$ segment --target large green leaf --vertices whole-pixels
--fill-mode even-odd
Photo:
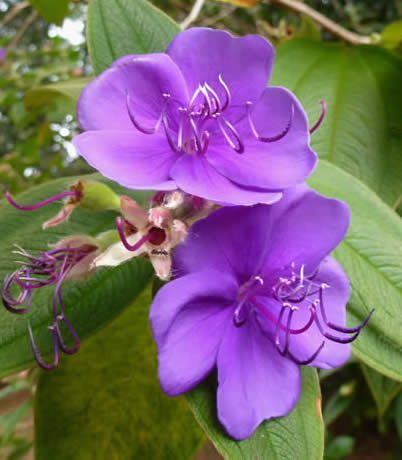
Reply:
[[[216,379],[212,376],[197,387],[191,392],[187,394],[187,398],[198,421],[221,454],[226,458],[232,460],[256,459],[263,460],[279,459],[284,460],[294,460],[296,455],[299,460],[322,460],[324,444],[323,433],[324,429],[321,411],[321,397],[317,373],[314,368],[302,367],[302,389],[300,398],[294,410],[287,416],[270,420],[262,423],[252,436],[242,441],[235,441],[228,437],[219,423],[216,416]]]
[[[36,87],[31,89],[24,94],[24,102],[27,109],[30,110],[44,106],[53,104],[56,101],[61,98],[69,101],[75,105],[82,91],[88,83],[94,79],[91,77],[83,77],[81,78],[77,78],[62,82]]]
[[[65,359],[55,371],[41,373],[36,397],[35,423],[36,429],[36,460],[61,460],[158,459],[191,459],[204,437],[183,397],[169,398],[161,392],[157,376],[156,348],[153,341],[148,318],[151,297],[149,288],[115,321],[87,341],[80,352],[71,359]]]
[[[39,13],[43,18],[50,22],[53,22],[57,24],[61,24],[63,20],[68,14],[69,10],[69,6],[70,0],[28,0],[31,4]]]
[[[294,91],[301,101],[309,116],[311,125],[318,119],[321,108],[318,100],[323,99],[327,104],[327,113],[322,125],[312,136],[312,145],[320,157],[334,163],[367,184],[373,190],[388,204],[393,205],[402,193],[402,114],[402,87],[401,83],[402,67],[402,59],[381,48],[373,46],[350,46],[303,40],[292,40],[278,48],[271,84],[284,86]]]
[[[85,338],[117,316],[141,291],[151,277],[152,271],[147,261],[135,260],[113,269],[103,268],[86,281],[66,282],[63,288],[63,296],[67,317],[81,338]],[[13,245],[17,244],[35,254],[42,250],[47,250],[51,244],[68,235],[75,234],[87,234],[94,235],[105,230],[114,228],[115,213],[111,211],[99,212],[92,212],[79,208],[74,211],[69,222],[45,231],[41,230],[41,223],[56,214],[60,207],[60,203],[52,203],[38,210],[27,212],[16,210],[3,199],[0,203],[0,280],[16,269],[18,256],[12,253]],[[23,315],[10,314],[1,304],[0,313],[0,375],[9,374],[32,365],[34,361],[28,337],[27,324],[31,324],[38,348],[45,356],[52,353],[51,335],[46,327],[51,324],[51,297],[54,287],[47,287],[34,291],[31,311]],[[64,178],[35,187],[17,197],[17,201],[22,204],[35,203],[55,194],[68,190],[68,186],[76,181],[71,178]],[[144,192],[136,192],[134,196],[140,203],[148,195]],[[109,184],[117,191],[123,192],[123,189],[113,184]],[[88,177],[100,179],[97,174]]]
[[[382,417],[385,413],[393,399],[402,391],[402,383],[388,378],[363,364],[362,365],[362,370],[371,392],[376,403],[379,417]]]
[[[372,308],[376,310],[369,322],[353,345],[353,353],[369,366],[388,377],[402,381],[402,324],[401,305],[402,283],[402,247],[401,243],[402,233],[402,222],[399,216],[382,201],[369,188],[352,176],[334,165],[322,160],[308,182],[312,187],[324,195],[346,201],[350,207],[351,219],[349,230],[344,240],[335,251],[334,255],[342,265],[351,282],[351,296],[347,308],[349,325],[355,325],[363,321]],[[322,224],[317,220],[317,226]]]
[[[179,26],[164,13],[145,0],[91,0],[88,13],[87,40],[92,63],[95,73],[99,74],[110,66],[115,60],[124,55],[163,52],[173,37],[180,31]]]

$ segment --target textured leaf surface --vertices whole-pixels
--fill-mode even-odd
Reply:
[[[91,0],[88,13],[88,19],[87,40],[92,63],[95,73],[99,74],[106,69],[118,58],[125,55],[164,52],[171,39],[180,31],[179,26],[164,13],[145,0]]]
[[[27,109],[34,109],[41,106],[54,103],[54,100],[60,98],[66,99],[75,104],[77,101],[82,91],[85,87],[94,78],[90,77],[82,77],[63,82],[60,82],[48,85],[41,86],[31,89],[25,93],[24,100]]]
[[[306,367],[302,369],[302,389],[301,396],[294,410],[287,416],[267,421],[260,425],[253,435],[244,441],[235,441],[228,437],[219,423],[216,416],[216,387],[215,378],[210,377],[191,392],[187,394],[187,398],[197,419],[219,451],[226,459],[235,460],[246,460],[250,459],[269,460],[273,459],[294,460],[296,452],[299,460],[317,460],[322,459],[323,451],[323,425],[321,411],[321,398],[317,373],[313,368]]]
[[[352,345],[353,353],[370,367],[391,378],[402,381],[402,324],[401,305],[402,283],[402,247],[401,243],[402,233],[402,222],[399,216],[382,201],[365,185],[336,166],[322,160],[308,182],[315,189],[326,196],[341,199],[348,203],[351,213],[350,227],[344,240],[333,254],[343,267],[351,282],[351,296],[347,308],[349,326],[361,323],[372,309],[376,310],[369,322],[356,341]]]
[[[303,40],[292,40],[278,48],[271,84],[288,87],[299,97],[309,117],[311,126],[316,122],[321,111],[319,100],[324,99],[327,104],[327,113],[322,125],[312,136],[312,145],[320,157],[335,164],[361,180],[377,193],[387,204],[394,205],[402,192],[402,110],[402,87],[400,83],[402,71],[402,60],[383,49],[373,46],[350,46]]]
[[[86,281],[66,282],[63,286],[63,296],[67,317],[81,338],[85,338],[117,316],[141,291],[150,279],[152,272],[150,265],[145,260],[134,260],[114,269],[103,268]],[[69,222],[45,231],[40,230],[42,222],[55,215],[60,208],[61,202],[49,204],[45,207],[35,211],[26,212],[15,209],[3,199],[0,203],[0,279],[13,272],[18,266],[15,261],[20,257],[12,253],[14,243],[22,246],[29,252],[35,254],[68,235],[77,234],[86,234],[95,235],[103,231],[114,228],[115,212],[91,212],[79,208],[74,211]],[[5,375],[33,365],[34,361],[28,337],[27,326],[30,321],[38,348],[44,356],[52,352],[51,334],[46,327],[51,324],[51,303],[53,286],[35,290],[31,310],[23,315],[16,315],[8,312],[1,303],[0,314],[0,375]],[[16,197],[16,201],[24,205],[36,203],[55,194],[68,190],[68,186],[77,180],[73,178],[63,178],[35,187]],[[145,200],[147,193],[137,192],[133,195],[140,202]],[[115,191],[122,193],[123,189],[111,183]],[[100,179],[98,174],[88,177]]]
[[[203,439],[203,435],[183,397],[169,398],[161,392],[157,376],[156,348],[150,330],[148,315],[151,297],[148,289],[115,321],[87,341],[79,354],[67,359],[53,372],[41,372],[36,398],[36,460],[63,460],[160,459],[168,460],[191,459]]]
[[[388,378],[363,364],[362,365],[363,373],[376,403],[379,417],[382,417],[385,413],[393,399],[402,391],[402,383]]]
[[[69,10],[69,6],[70,0],[28,0],[31,4],[39,13],[43,18],[50,22],[53,22],[57,24],[61,24],[63,20],[68,14]]]

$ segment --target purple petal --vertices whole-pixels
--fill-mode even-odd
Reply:
[[[183,76],[175,63],[165,54],[151,54],[120,58],[118,64],[105,71],[86,87],[80,97],[77,107],[77,114],[80,125],[83,130],[135,130],[127,112],[127,92],[130,98],[130,106],[139,122],[149,128],[155,124],[163,108],[164,101],[163,93],[168,93],[175,99],[186,105],[188,98],[186,86]]]
[[[305,265],[307,274],[313,272],[317,266],[343,239],[348,229],[350,215],[348,205],[341,201],[324,197],[315,192],[306,185],[302,184],[284,192],[283,197],[280,201],[270,208],[272,230],[269,235],[270,243],[270,250],[266,257],[264,272],[269,273],[295,262],[297,266]]]
[[[232,207],[222,208],[212,213],[206,218],[195,223],[191,228],[185,243],[175,248],[173,268],[180,274],[201,270],[206,267],[210,267],[223,273],[230,273],[242,284],[253,276],[259,274],[267,252],[270,247],[269,235],[270,223],[269,206],[256,206],[252,208],[244,207]]]
[[[233,278],[228,275],[212,270],[206,270],[179,278],[167,284],[158,292],[151,307],[150,318],[153,334],[158,347],[159,367],[159,378],[164,392],[171,396],[183,393],[190,390],[209,374],[215,365],[217,350],[225,329],[233,312],[232,302],[236,298],[238,287]]]
[[[73,138],[73,144],[90,165],[97,169],[105,176],[128,188],[137,189],[174,190],[176,186],[169,176],[169,170],[178,157],[169,147],[163,132],[147,135],[133,131],[88,131]]]
[[[239,155],[231,148],[222,136],[212,136],[207,152],[207,159],[219,172],[234,181],[245,186],[253,186],[271,190],[281,190],[300,183],[306,179],[315,167],[317,159],[316,155],[309,146],[309,131],[307,117],[300,103],[292,93],[284,88],[272,87],[266,89],[251,111],[251,116],[259,135],[265,137],[273,137],[284,132],[292,119],[289,131],[279,140],[271,142],[261,142],[254,136],[246,119],[236,126],[244,144],[244,153]],[[293,118],[291,117],[292,111],[293,105]]]
[[[218,377],[219,384],[217,397],[218,413],[219,419],[230,436],[238,440],[248,438],[262,421],[274,417],[284,416],[293,409],[299,397],[301,388],[300,371],[297,365],[277,353],[272,343],[262,332],[253,315],[242,327],[235,327],[232,323],[227,329],[220,346],[217,359]]]
[[[323,336],[314,322],[306,331],[300,334],[290,334],[290,351],[298,360],[303,361],[313,355],[324,340],[324,346],[314,361],[309,364],[310,366],[328,369],[343,365],[350,358],[351,348],[350,344],[341,344],[327,339]],[[323,295],[325,310],[328,320],[339,326],[345,326],[346,320],[346,306],[350,293],[349,282],[341,266],[331,257],[327,257],[320,265],[319,273],[313,282],[329,284],[329,288],[325,289]],[[301,329],[308,323],[311,316],[309,308],[315,296],[297,305],[298,309],[293,315],[291,329],[296,330]],[[279,318],[280,304],[271,298],[258,297],[257,301],[265,307],[273,317]],[[260,323],[273,341],[275,337],[276,326],[273,322],[260,315]],[[324,329],[333,335],[346,338],[350,335],[332,331],[324,325],[319,311],[318,316]],[[281,344],[285,339],[285,333],[283,330],[280,336]],[[282,319],[282,324],[286,326],[286,319]]]
[[[220,203],[229,203],[233,205],[252,205],[258,203],[272,203],[280,199],[282,193],[243,187],[236,184],[217,172],[214,167],[209,164],[204,157],[197,155],[193,155],[185,154],[174,165],[170,171],[170,175],[175,181],[178,187],[187,193],[209,200]]]
[[[202,28],[192,28],[177,35],[170,44],[166,52],[179,66],[186,80],[191,96],[198,87],[206,82],[217,92],[219,96],[223,95],[222,87],[218,80],[220,74],[230,90],[232,97],[232,104],[237,105],[243,104],[248,100],[254,101],[258,98],[268,83],[272,68],[274,56],[274,50],[271,44],[260,36],[252,35],[235,38],[225,31]]]

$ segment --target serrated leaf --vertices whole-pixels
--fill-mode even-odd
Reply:
[[[152,276],[152,270],[148,261],[136,259],[113,269],[107,268],[100,269],[86,281],[66,282],[63,286],[63,297],[67,317],[81,338],[87,337],[116,317],[142,290]],[[38,210],[27,212],[16,210],[4,200],[0,200],[0,249],[2,256],[0,262],[0,281],[16,269],[18,256],[12,253],[14,243],[37,255],[40,250],[47,250],[50,244],[54,243],[68,235],[77,234],[95,235],[103,231],[115,228],[115,213],[111,211],[93,212],[79,208],[74,211],[69,221],[57,227],[42,231],[41,224],[57,213],[60,208],[60,203],[52,203]],[[44,356],[51,356],[52,350],[51,336],[46,327],[52,323],[51,304],[53,286],[40,288],[34,292],[31,310],[23,315],[16,315],[9,312],[1,305],[0,312],[0,376],[6,375],[35,364],[28,337],[27,324],[31,324],[37,346]],[[69,185],[76,182],[76,178],[62,178],[33,188],[15,198],[21,204],[33,204],[58,193],[68,190]],[[147,192],[129,193],[140,203],[147,199]],[[127,193],[126,190],[113,183],[108,184],[118,193]],[[86,177],[107,182],[98,173]]]
[[[362,363],[362,368],[363,374],[366,380],[377,406],[378,414],[380,418],[384,415],[393,399],[402,391],[402,383],[388,378],[367,366]]]
[[[85,86],[93,80],[93,77],[83,77],[81,78],[77,78],[62,82],[36,87],[29,90],[25,93],[24,98],[25,107],[29,110],[32,110],[47,105],[54,104],[55,100],[61,98],[69,101],[74,104],[78,101],[80,95]]]
[[[335,164],[359,179],[377,193],[386,203],[393,206],[401,194],[402,174],[402,158],[400,154],[402,147],[402,87],[400,83],[402,71],[402,59],[377,46],[349,46],[338,43],[331,44],[305,40],[292,40],[278,47],[273,73],[270,84],[284,86],[294,91],[301,101],[309,117],[311,126],[316,122],[321,112],[320,98],[327,102],[327,113],[323,123],[317,131],[312,134],[312,146],[317,152],[320,158]]]
[[[28,0],[31,4],[39,13],[46,20],[57,24],[61,24],[63,20],[68,14],[69,10],[69,6],[70,0]]]
[[[55,371],[41,373],[35,403],[36,459],[80,460],[139,459],[191,459],[203,439],[203,435],[192,415],[183,397],[169,398],[161,392],[157,378],[156,350],[151,334],[148,317],[151,296],[149,288],[120,317],[86,342],[79,354],[69,359],[65,359]]]
[[[343,200],[349,205],[351,213],[350,227],[345,238],[335,251],[334,256],[340,262],[350,281],[351,287],[351,296],[347,308],[348,326],[360,324],[374,307],[375,311],[369,322],[352,345],[353,353],[362,361],[379,372],[396,380],[402,381],[402,318],[401,314],[402,270],[401,264],[402,256],[402,222],[399,216],[363,183],[339,168],[321,159],[317,168],[308,181],[314,189],[326,196]]]
[[[96,74],[103,72],[119,57],[132,54],[142,54],[158,52],[164,52],[170,41],[180,30],[179,26],[163,12],[144,0],[92,0],[89,5],[87,35],[88,46],[93,67]]]
[[[253,459],[268,460],[279,458],[283,460],[295,460],[295,452],[299,460],[322,460],[324,444],[323,433],[324,429],[321,411],[321,398],[319,384],[316,370],[308,367],[302,367],[302,389],[300,398],[295,408],[290,414],[284,417],[270,420],[262,423],[252,436],[245,440],[239,441],[232,440],[224,431],[216,418],[216,379],[212,376],[186,395],[195,416],[217,449],[226,459],[235,460]]]

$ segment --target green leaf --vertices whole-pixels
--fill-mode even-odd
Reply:
[[[385,27],[381,34],[381,45],[389,49],[397,51],[402,52],[402,20],[392,23]]]
[[[332,460],[343,459],[353,451],[355,440],[352,436],[338,436],[330,443],[328,447],[325,451],[324,460]]]
[[[231,460],[250,459],[268,460],[273,459],[294,460],[296,451],[298,460],[315,460],[322,459],[324,444],[324,430],[321,412],[321,398],[319,384],[316,370],[309,367],[302,367],[302,389],[300,398],[294,410],[285,417],[273,419],[262,423],[252,436],[242,441],[235,441],[228,437],[219,423],[216,414],[216,379],[210,377],[187,395],[188,400],[196,418],[218,450],[224,457]]]
[[[120,317],[86,342],[78,355],[64,360],[55,371],[41,373],[35,400],[36,454],[37,460],[55,459],[61,460],[140,459],[191,459],[203,440],[203,435],[192,415],[183,397],[169,398],[161,392],[157,376],[156,348],[153,341],[148,318],[151,297],[149,288]]]
[[[341,415],[345,412],[350,405],[352,401],[351,395],[343,396],[340,391],[336,391],[329,399],[325,404],[323,411],[323,417],[326,428],[337,419]]]
[[[28,0],[31,4],[39,13],[43,18],[50,22],[58,24],[62,23],[64,18],[68,15],[69,10],[69,6],[70,0]]]
[[[402,291],[402,247],[401,243],[402,231],[402,222],[398,215],[382,201],[369,188],[352,176],[334,165],[322,160],[308,182],[314,189],[326,196],[343,200],[348,203],[351,213],[350,227],[345,238],[335,251],[334,256],[341,264],[349,278],[351,286],[351,296],[347,308],[349,326],[360,324],[374,307],[375,311],[369,322],[352,345],[353,353],[362,361],[379,372],[393,379],[402,381],[402,320],[400,303]]]
[[[103,72],[118,58],[126,55],[164,52],[172,38],[180,31],[179,26],[164,13],[145,0],[91,0],[88,13],[87,42],[93,67],[96,74]]]
[[[327,102],[327,113],[323,123],[317,131],[312,134],[312,145],[319,157],[337,165],[362,181],[377,193],[386,203],[393,206],[401,194],[402,172],[402,158],[400,153],[402,149],[402,87],[401,83],[402,59],[379,47],[373,46],[347,46],[339,43],[331,44],[305,40],[292,40],[278,47],[271,84],[284,86],[294,91],[302,103],[309,117],[311,127],[318,119],[321,112],[320,98]]]
[[[366,380],[377,406],[378,414],[380,418],[384,415],[393,399],[402,391],[402,383],[388,378],[367,366],[362,363],[362,368],[363,374]]]
[[[81,338],[85,338],[115,318],[142,290],[152,276],[152,270],[148,261],[136,259],[113,269],[109,268],[100,269],[86,281],[66,282],[63,286],[63,298],[67,317]],[[61,203],[52,203],[38,210],[27,212],[17,210],[2,199],[0,205],[0,280],[16,270],[18,256],[12,253],[14,244],[18,244],[34,254],[49,248],[49,244],[53,244],[67,235],[78,234],[95,235],[103,231],[115,228],[115,212],[109,211],[95,213],[79,208],[74,211],[69,221],[57,227],[42,231],[41,224],[59,211]],[[43,356],[52,357],[51,335],[47,328],[51,323],[51,311],[53,286],[40,288],[34,292],[31,310],[23,315],[16,315],[9,312],[4,308],[0,308],[0,376],[6,375],[35,364],[29,341],[27,329],[28,321],[32,327],[36,343]],[[64,192],[77,179],[71,178],[63,178],[33,188],[15,198],[21,204],[33,204],[58,193]],[[132,195],[141,204],[146,198],[148,193],[136,192]],[[128,192],[110,181],[109,185],[119,194]],[[99,174],[86,176],[92,179],[101,180]]]
[[[93,79],[93,77],[82,77],[52,84],[36,87],[29,90],[25,93],[24,100],[25,106],[28,110],[32,110],[41,107],[54,104],[55,100],[61,99],[69,101],[74,104],[76,104],[82,91],[88,83],[89,84]]]

